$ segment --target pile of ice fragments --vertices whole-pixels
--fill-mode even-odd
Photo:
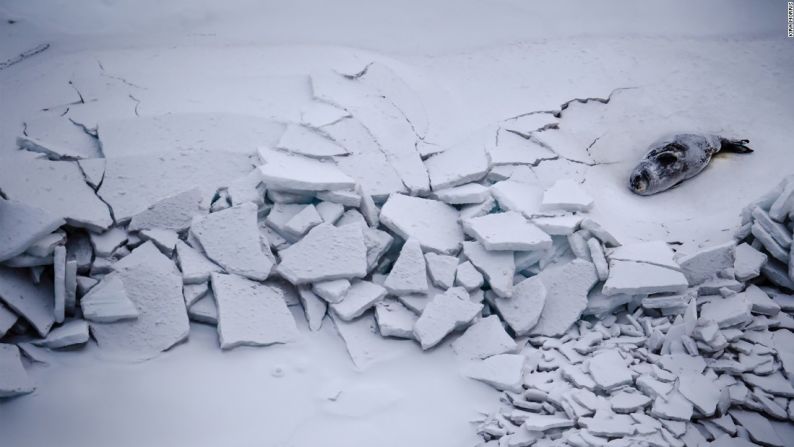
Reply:
[[[156,136],[188,122],[202,129],[234,121],[224,117],[157,117],[96,124],[97,147],[80,152],[28,134],[19,139],[20,150],[0,165],[0,398],[34,391],[19,350],[30,361],[42,361],[42,349],[76,348],[93,338],[105,354],[131,360],[149,359],[189,337],[189,320],[217,326],[220,348],[288,343],[301,336],[289,307],[302,307],[310,331],[332,321],[357,366],[366,367],[374,354],[373,336],[411,339],[425,351],[447,341],[466,363],[465,374],[503,391],[504,408],[477,425],[486,445],[511,446],[546,445],[717,445],[782,445],[775,420],[794,419],[794,349],[791,245],[794,180],[786,183],[747,209],[737,243],[729,243],[681,257],[661,240],[624,245],[587,215],[595,201],[578,182],[564,178],[543,185],[531,168],[560,157],[528,133],[499,128],[485,139],[471,137],[445,149],[426,143],[427,124],[420,108],[393,71],[372,63],[363,72],[347,75],[329,73],[311,77],[316,101],[298,124],[269,126],[280,135],[254,152],[208,147],[205,140],[161,146]],[[545,127],[554,117],[534,115],[526,126]]]
[[[477,427],[487,446],[561,445],[582,446],[616,445],[685,446],[785,446],[794,439],[794,323],[794,243],[794,176],[790,176],[769,193],[745,208],[735,240],[683,256],[674,254],[664,242],[647,242],[606,249],[608,268],[604,283],[590,290],[582,320],[551,335],[530,330],[527,344],[517,353],[487,352],[493,355],[474,368],[472,375],[503,391],[503,409],[482,419]],[[590,259],[599,275],[604,266],[600,246],[607,241],[594,232],[588,241],[589,253],[577,236],[582,230],[567,237],[571,249],[579,260],[567,264],[566,282],[570,288],[577,278],[585,278],[579,297],[596,281],[586,268],[574,275],[575,264]],[[548,279],[549,268],[515,286],[510,303],[518,306],[520,284],[539,279],[548,291],[558,286]],[[496,336],[483,337],[486,318],[473,325],[456,344],[478,331],[479,347],[489,338],[496,347]],[[513,328],[511,314],[496,301],[495,311]],[[570,305],[577,293],[569,289],[565,295],[552,298]],[[493,335],[502,327],[494,320]],[[547,291],[545,307],[552,295]]]

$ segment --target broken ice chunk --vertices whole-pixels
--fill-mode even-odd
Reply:
[[[319,203],[315,206],[316,210],[321,217],[323,222],[333,224],[341,217],[344,212],[344,205],[327,201]]]
[[[74,227],[86,228],[95,231],[102,231],[108,228],[113,222],[107,205],[98,198],[93,190],[86,182],[76,163],[67,161],[54,161],[32,158],[29,153],[19,152],[5,152],[0,171],[0,189],[7,199],[23,203],[29,207],[40,209],[57,218],[61,218]],[[17,215],[13,220],[20,219]]]
[[[350,287],[341,301],[337,303],[333,303],[331,307],[338,316],[345,321],[349,321],[361,315],[384,297],[387,293],[386,289],[377,284],[367,281],[356,280],[352,282]]]
[[[700,315],[701,319],[714,321],[720,328],[724,328],[747,322],[752,319],[751,310],[751,305],[742,293],[721,299],[718,297],[702,306]]]
[[[641,262],[612,260],[609,266],[609,275],[602,292],[606,295],[625,294],[636,295],[668,292],[673,293],[680,292],[686,289],[688,285],[686,277],[680,271]]]
[[[298,331],[294,320],[280,291],[266,285],[235,275],[211,273],[211,282],[218,309],[218,331],[221,349],[230,349],[242,345],[260,346],[293,341],[298,337]]]
[[[343,213],[339,220],[335,223],[339,227],[347,225],[354,224],[361,225],[362,229],[368,227],[366,220],[362,214],[358,210],[350,209]]]
[[[790,290],[794,290],[794,280],[789,276],[786,265],[774,259],[769,259],[762,267],[762,272],[771,283]]]
[[[591,219],[585,218],[580,225],[582,229],[587,230],[607,246],[613,247],[617,247],[621,245],[613,235],[607,231],[597,223]]]
[[[65,223],[63,219],[44,210],[13,201],[0,199],[0,262],[7,260],[23,253],[31,246],[47,236]],[[46,256],[50,253],[30,253],[39,256]]]
[[[91,321],[99,323],[109,323],[125,319],[135,319],[138,315],[138,311],[127,295],[122,281],[120,275],[113,273],[104,278],[83,297],[80,302],[84,318]]]
[[[512,252],[506,251],[487,251],[479,242],[463,242],[463,253],[479,271],[481,271],[496,294],[502,297],[509,297],[512,295],[513,283],[513,278],[515,274],[515,258]]]
[[[174,197],[195,187],[200,191],[201,205],[205,210],[209,208],[213,197],[219,188],[225,187],[232,181],[249,173],[254,166],[254,157],[246,154],[192,149],[180,149],[180,150],[157,155],[145,154],[108,158],[104,181],[97,192],[112,208],[117,222],[123,222],[144,211],[153,205],[170,197],[176,201],[168,207],[178,206],[179,201]],[[187,194],[183,199],[186,209],[193,209],[194,204]],[[154,226],[164,228],[163,224]]]
[[[6,334],[16,323],[18,319],[18,316],[0,301],[0,338],[6,335]]]
[[[312,191],[290,191],[271,188],[266,191],[266,198],[275,203],[288,204],[309,204],[315,199],[315,193]]]
[[[52,283],[45,281],[35,284],[31,281],[26,270],[9,268],[0,266],[0,299],[10,308],[32,325],[41,337],[45,337],[54,323],[54,293]]]
[[[504,390],[518,392],[522,390],[523,372],[525,357],[519,354],[499,354],[487,358],[483,360],[478,360],[471,363],[464,368],[464,374],[469,377],[483,382],[499,390]]]
[[[757,387],[773,395],[794,398],[794,387],[784,375],[779,371],[778,371],[768,375],[759,375],[748,373],[744,373],[741,377],[746,384],[753,387]]]
[[[315,101],[300,111],[301,122],[306,125],[312,127],[317,128],[332,124],[347,117],[352,116],[345,110],[325,102]]]
[[[641,410],[651,403],[651,398],[642,393],[638,392],[623,391],[623,390],[609,396],[609,401],[612,409],[617,413],[623,413],[621,414],[632,413]]]
[[[571,234],[567,236],[567,240],[572,253],[577,258],[582,259],[587,261],[591,261],[589,248],[586,240],[582,234],[586,232],[580,230]]]
[[[779,437],[767,418],[757,413],[744,410],[732,409],[729,413],[749,434],[750,439],[761,445],[779,447],[786,445]]]
[[[214,213],[209,214],[193,222],[190,230],[196,237],[209,258],[221,265],[227,272],[235,273],[248,278],[259,280],[265,280],[269,275],[273,267],[274,260],[265,254],[260,243],[260,234],[257,223],[257,206],[251,203],[246,203],[241,205],[233,207]]]
[[[423,249],[444,254],[456,254],[463,239],[463,233],[458,222],[459,215],[456,209],[442,202],[399,194],[392,194],[382,208],[380,218],[384,226],[393,231],[406,240],[413,238],[417,239]]]
[[[0,398],[12,397],[33,392],[35,388],[23,366],[18,347],[11,344],[0,343]]]
[[[491,197],[489,196],[486,200],[481,203],[463,206],[460,210],[460,219],[464,220],[485,215],[489,213],[493,210],[496,205],[496,201]]]
[[[527,137],[518,134],[512,131],[501,128],[497,130],[496,144],[489,145],[488,150],[492,166],[496,166],[523,164],[536,166],[542,160],[546,160],[553,159],[557,157],[553,152]]]
[[[735,251],[734,272],[736,279],[742,281],[746,281],[759,275],[762,267],[767,260],[767,255],[757,250],[745,242],[736,247]]]
[[[338,279],[332,280],[315,282],[312,287],[312,291],[329,303],[337,303],[342,300],[349,289],[351,285],[350,281],[346,279]]]
[[[717,272],[734,267],[735,251],[735,242],[729,242],[723,244],[707,248],[693,254],[679,258],[678,260],[682,270],[691,285],[696,285],[701,283],[716,276]]]
[[[466,261],[457,266],[455,278],[455,285],[463,287],[468,291],[472,291],[481,287],[484,283],[484,279],[482,275],[473,265],[470,261]]]
[[[777,315],[780,310],[780,305],[771,299],[762,289],[752,283],[746,289],[743,294],[752,307],[751,310],[753,313],[773,316]]]
[[[440,190],[434,193],[435,198],[445,203],[452,205],[477,204],[484,202],[490,196],[490,192],[487,187],[477,183],[469,183],[464,185]]]
[[[185,284],[195,284],[205,282],[209,279],[210,273],[223,271],[220,267],[208,259],[200,252],[181,241],[177,241],[176,248],[179,265],[183,276],[183,280]]]
[[[160,252],[151,242],[146,242],[113,266],[121,280],[127,297],[139,311],[138,318],[131,320],[122,320],[107,324],[94,322],[90,323],[91,331],[99,346],[106,353],[132,361],[151,358],[186,338],[189,331],[189,324],[182,291],[182,278],[174,263]]]
[[[788,178],[784,181],[785,185],[780,193],[769,207],[769,216],[775,221],[783,223],[788,215],[790,215],[794,209],[794,185],[794,181]]]
[[[332,312],[329,315],[345,344],[347,351],[356,367],[360,369],[365,369],[379,362],[394,358],[399,355],[414,347],[408,343],[384,338],[378,333],[377,324],[372,312],[367,312],[359,318],[349,322],[344,321]]]
[[[533,413],[523,422],[522,427],[531,431],[546,431],[557,428],[562,428],[571,427],[574,425],[574,421],[565,417],[555,415],[535,414]]]
[[[550,235],[567,235],[571,234],[579,229],[580,224],[583,219],[581,215],[571,214],[565,214],[565,215],[542,217],[536,217],[532,219],[532,222],[542,230]]]
[[[693,405],[677,391],[674,390],[665,396],[660,396],[655,398],[651,409],[650,414],[658,418],[665,418],[680,421],[689,421],[693,413]]]
[[[59,246],[55,248],[53,256],[54,280],[54,316],[56,324],[64,321],[65,316],[66,294],[66,277],[66,250],[64,246]]]
[[[383,284],[390,293],[394,295],[398,295],[427,292],[428,288],[426,262],[418,239],[408,239],[403,246],[397,259]]]
[[[89,339],[89,330],[88,325],[85,320],[76,319],[68,321],[61,326],[52,330],[45,339],[36,344],[52,349],[57,349],[86,343]]]
[[[375,317],[377,321],[380,334],[385,337],[392,337],[414,339],[413,330],[414,325],[418,317],[416,314],[407,308],[400,302],[394,299],[388,298],[375,304]]]
[[[777,243],[767,231],[756,222],[752,225],[751,230],[752,234],[755,238],[754,245],[759,242],[760,244],[759,248],[763,247],[772,257],[784,263],[788,263],[788,255],[787,250]]]
[[[714,415],[721,395],[721,389],[714,381],[699,373],[691,372],[685,372],[678,377],[678,391],[688,400],[693,404],[696,409],[706,416],[709,417]]]
[[[307,207],[307,205],[301,204],[292,204],[276,203],[270,210],[265,220],[267,226],[274,229],[282,236],[291,242],[295,242],[298,238],[295,238],[289,235],[286,230],[286,226],[289,221]]]
[[[681,268],[674,258],[674,252],[666,242],[657,240],[652,241],[641,242],[623,245],[612,250],[608,255],[610,260],[631,261],[647,263],[662,267],[666,267],[675,270],[681,270]]]
[[[414,326],[414,335],[425,350],[437,345],[448,334],[473,320],[482,310],[483,304],[475,303],[470,300],[469,295],[463,288],[453,287],[442,294],[436,295],[427,305]]]
[[[433,191],[437,191],[475,181],[479,180],[485,176],[489,168],[489,161],[485,149],[485,144],[476,137],[467,139],[433,156],[424,161]]]
[[[289,124],[276,145],[277,148],[294,154],[303,155],[316,158],[328,157],[338,155],[347,155],[349,151],[318,131],[302,125]]]
[[[622,356],[615,350],[608,350],[600,352],[589,360],[589,371],[595,382],[600,388],[606,391],[612,390],[624,385],[631,384],[633,380],[631,373],[627,366]]]
[[[317,331],[321,328],[323,320],[327,311],[328,304],[310,290],[307,286],[303,285],[298,287],[299,298],[304,311],[309,328],[312,331]]]
[[[518,336],[525,335],[537,324],[546,301],[547,290],[539,276],[533,276],[516,284],[514,288],[512,297],[508,298],[498,298],[494,299],[494,304],[497,311]]]
[[[513,211],[503,213],[491,214],[470,219],[464,222],[464,227],[484,245],[487,250],[506,250],[521,251],[544,250],[551,248],[552,242],[550,236],[528,221],[520,213]]]
[[[218,313],[214,295],[210,289],[207,294],[206,294],[191,306],[188,308],[188,313],[190,320],[211,325],[217,325],[218,321]]]
[[[560,179],[550,188],[545,191],[542,202],[543,207],[547,209],[560,209],[568,211],[587,211],[591,209],[594,203],[593,199],[584,189],[580,184],[571,179]]]
[[[246,202],[251,202],[259,206],[264,205],[265,194],[265,190],[261,173],[258,169],[254,169],[244,176],[229,182],[227,189],[228,197],[232,206],[239,205]]]
[[[389,233],[380,230],[364,227],[363,229],[364,241],[366,248],[366,252],[367,271],[369,272],[373,270],[384,254],[388,251],[392,244],[394,239]]]
[[[594,263],[599,281],[604,281],[608,278],[609,270],[608,264],[606,260],[603,248],[600,241],[594,237],[587,240],[587,244],[590,256],[590,260]]]
[[[66,240],[66,232],[59,230],[43,237],[28,247],[25,251],[25,253],[33,256],[44,257],[52,255],[56,246],[65,244]]]
[[[293,216],[283,225],[283,232],[294,240],[297,240],[304,236],[309,230],[323,222],[323,218],[319,214],[313,205],[306,205],[303,209]]]
[[[538,322],[529,332],[533,335],[558,336],[566,332],[570,326],[578,320],[587,305],[589,291],[597,281],[597,275],[593,264],[579,258],[568,263],[547,268],[537,275],[547,291],[545,301]]]
[[[128,230],[133,231],[156,228],[172,230],[178,232],[186,230],[190,225],[194,217],[199,216],[206,213],[201,208],[202,198],[200,190],[193,188],[165,198],[154,203],[146,209],[132,216]]]
[[[771,219],[767,212],[758,207],[755,207],[752,212],[752,216],[755,218],[755,222],[761,226],[772,238],[775,242],[783,248],[786,249],[790,247],[792,240],[792,235],[790,230],[786,228],[786,226]]]
[[[199,299],[205,295],[209,290],[209,286],[207,282],[202,283],[192,284],[185,284],[183,287],[183,293],[185,300],[186,306],[189,307]]]
[[[506,210],[519,212],[528,218],[533,218],[540,213],[543,191],[540,186],[511,180],[506,180],[497,183],[491,186],[491,193],[503,210]]]
[[[154,229],[141,230],[140,235],[142,240],[151,240],[165,255],[170,257],[172,255],[179,238],[178,234],[172,230],[154,228]]]
[[[495,314],[482,319],[471,326],[457,339],[452,344],[452,348],[456,353],[462,357],[472,359],[483,359],[492,356],[506,353],[514,351],[517,347],[516,343],[506,332],[499,318]]]
[[[127,231],[119,227],[114,227],[100,234],[91,232],[89,236],[96,256],[105,257],[110,257],[116,249],[127,242],[128,238]]]
[[[296,155],[289,155],[275,150],[260,148],[259,153],[260,157],[265,164],[259,167],[264,181],[268,188],[304,191],[344,190],[354,188],[356,181],[344,173],[332,162],[328,162]]]
[[[444,289],[452,287],[454,285],[455,275],[458,263],[458,259],[454,256],[442,255],[430,252],[425,254],[425,258],[429,275],[434,284]]]
[[[367,274],[367,249],[364,242],[364,237],[360,225],[346,225],[339,227],[324,223],[315,227],[301,240],[281,252],[281,261],[276,270],[285,278],[294,284],[298,284],[336,279],[360,278]]]

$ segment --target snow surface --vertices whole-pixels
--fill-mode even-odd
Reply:
[[[303,0],[270,4],[247,0],[206,5],[188,1],[38,2],[7,0],[0,7],[0,62],[45,42],[50,48],[0,72],[0,159],[7,160],[27,122],[33,139],[37,122],[62,116],[90,129],[105,121],[184,114],[234,117],[237,132],[210,132],[208,145],[246,154],[251,136],[270,138],[258,123],[302,122],[346,114],[311,114],[311,73],[355,70],[375,59],[399,73],[424,106],[423,149],[455,145],[505,119],[511,128],[528,131],[542,127],[517,116],[540,110],[555,110],[573,98],[612,96],[609,103],[572,103],[559,120],[559,131],[543,131],[541,140],[558,148],[560,157],[526,169],[508,185],[541,192],[562,177],[575,178],[597,200],[590,216],[626,242],[657,240],[681,243],[684,253],[731,238],[740,209],[791,171],[790,139],[786,133],[794,117],[794,86],[789,81],[794,64],[791,42],[784,40],[785,3],[707,0],[694,3],[682,0],[638,4],[629,0],[560,3],[462,0],[380,2]],[[328,320],[317,333],[306,330],[303,315],[295,315],[303,339],[291,345],[219,351],[214,328],[192,324],[189,340],[151,361],[134,364],[111,362],[90,342],[83,351],[47,353],[50,366],[26,365],[38,389],[32,397],[0,402],[0,430],[3,446],[98,445],[112,439],[115,446],[162,445],[246,445],[263,442],[292,446],[423,445],[446,446],[473,445],[478,440],[467,420],[497,405],[497,391],[455,373],[455,356],[443,345],[425,355],[413,344],[365,370],[355,370]],[[650,197],[632,196],[625,187],[626,175],[658,134],[678,130],[723,132],[752,140],[754,155],[717,157],[702,174],[663,194]],[[151,166],[123,156],[110,164],[99,195],[120,208],[114,218],[127,219],[161,200],[182,192],[182,177],[161,180],[182,160],[170,153],[164,166]],[[73,223],[102,229],[111,222],[101,202],[74,209],[71,202],[38,196],[41,206]],[[126,195],[125,169],[151,170],[152,186],[140,195]],[[441,172],[437,178],[444,184],[480,176],[480,162],[459,173]],[[250,164],[238,153],[228,171],[245,175]],[[407,100],[399,105],[415,115],[415,102]],[[212,186],[232,180],[224,175],[211,180]],[[15,184],[9,198],[27,191]],[[69,135],[57,135],[51,142],[69,141]],[[205,160],[200,169],[208,172],[214,165]],[[413,341],[386,341],[403,347]]]

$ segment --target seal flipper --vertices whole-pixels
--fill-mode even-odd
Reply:
[[[720,138],[721,147],[720,148],[720,152],[749,153],[755,152],[751,148],[747,146],[750,140],[746,139],[742,139],[738,140],[732,139]]]

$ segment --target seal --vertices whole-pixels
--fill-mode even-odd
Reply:
[[[663,138],[651,145],[650,149],[629,176],[628,186],[631,191],[640,195],[651,195],[667,190],[696,175],[706,168],[714,154],[721,152],[750,153],[754,151],[746,145],[750,140],[729,139],[717,135],[707,134],[694,134],[686,133]]]

